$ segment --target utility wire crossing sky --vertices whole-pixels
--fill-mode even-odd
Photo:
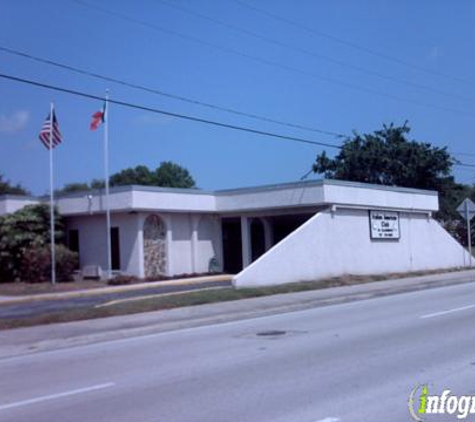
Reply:
[[[364,0],[357,3],[346,1],[325,3],[302,0],[297,9],[293,1],[189,0],[140,0],[131,4],[105,0],[98,5],[81,0],[60,1],[4,0],[0,26],[0,171],[13,182],[20,182],[35,193],[44,193],[48,187],[47,155],[35,139],[52,101],[55,105],[65,141],[56,152],[56,185],[102,177],[101,136],[89,132],[90,115],[99,108],[107,88],[111,90],[110,128],[111,172],[140,164],[156,167],[161,161],[174,161],[188,168],[202,188],[215,189],[298,180],[311,166],[317,154],[325,149],[332,156],[345,138],[354,132],[369,133],[391,123],[402,125],[407,120],[412,130],[410,138],[446,147],[456,156],[475,157],[472,128],[475,98],[473,80],[475,61],[469,53],[475,39],[473,24],[475,6],[470,2],[429,1],[397,3]],[[472,183],[475,165],[465,158],[459,161],[455,174],[460,181]],[[37,24],[53,14],[61,17],[52,28]],[[262,137],[291,141],[287,142],[262,142]]]

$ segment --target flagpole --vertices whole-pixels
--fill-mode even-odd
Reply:
[[[111,242],[111,222],[109,204],[109,169],[108,132],[109,93],[106,89],[105,103],[104,122],[104,160],[105,182],[105,202],[106,214],[107,236],[107,279],[111,279],[112,275]]]
[[[55,285],[56,281],[56,273],[55,250],[55,238],[54,234],[55,230],[54,217],[54,195],[53,186],[54,188],[53,179],[53,129],[54,121],[53,117],[54,109],[53,103],[50,103],[50,122],[49,145],[50,169],[50,236],[51,258],[51,284]]]

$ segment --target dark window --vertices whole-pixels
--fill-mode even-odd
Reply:
[[[258,219],[253,219],[250,226],[251,238],[251,243],[252,261],[254,261],[262,255],[264,254],[265,250],[265,232],[263,223]]]
[[[233,274],[240,272],[242,269],[242,251],[241,228],[241,223],[239,218],[223,218],[222,223],[223,249],[224,271]]]
[[[111,230],[111,260],[112,270],[120,270],[121,266],[120,259],[120,247],[119,228],[117,227],[112,227]]]
[[[294,231],[314,215],[312,214],[298,214],[294,215],[290,215],[276,216],[272,219],[273,230],[274,236],[274,244],[278,243]]]
[[[70,250],[79,254],[79,232],[77,229],[73,229],[68,231],[68,246]],[[78,262],[75,269],[79,269],[79,260],[78,258]]]

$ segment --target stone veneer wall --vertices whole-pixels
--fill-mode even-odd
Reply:
[[[144,237],[144,268],[146,277],[153,277],[162,275],[166,275],[167,268],[166,231],[165,225],[162,219],[158,216],[153,214],[147,217],[144,223],[143,235]]]

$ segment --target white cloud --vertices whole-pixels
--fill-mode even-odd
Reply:
[[[0,133],[5,133],[12,134],[17,133],[24,129],[29,120],[30,113],[27,111],[21,110],[14,113],[10,116],[7,116],[3,114],[0,114]]]

